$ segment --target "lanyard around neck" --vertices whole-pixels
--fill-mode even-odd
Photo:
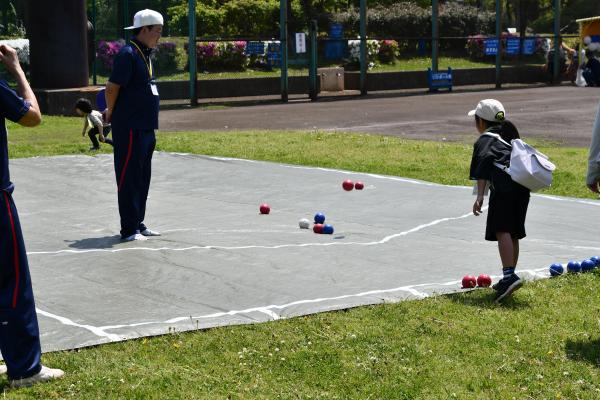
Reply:
[[[147,68],[151,79],[153,78],[153,69],[151,59],[150,61],[149,56],[147,60],[143,52],[139,46],[134,41],[130,41],[136,48],[139,52]]]

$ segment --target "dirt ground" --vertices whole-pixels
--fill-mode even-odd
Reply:
[[[535,138],[552,140],[562,145],[582,147],[589,146],[592,128],[600,95],[600,88],[583,88],[563,85],[508,88],[504,89],[463,89],[433,94],[418,91],[370,94],[364,97],[355,96],[324,98],[312,103],[306,99],[294,99],[287,103],[275,102],[229,107],[206,107],[163,110],[160,115],[160,130],[165,131],[213,130],[316,130],[383,134],[415,139],[459,141],[470,141],[474,133],[473,120],[465,114],[475,107],[478,101],[485,98],[496,98],[505,105],[508,119],[514,122],[524,138]]]

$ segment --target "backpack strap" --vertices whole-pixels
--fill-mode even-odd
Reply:
[[[500,141],[512,149],[512,145],[501,138],[500,135],[494,133],[488,132],[484,132],[483,135],[485,135],[493,137]],[[493,165],[500,169],[508,174],[509,172],[509,167],[506,166],[498,163],[493,163]]]
[[[509,147],[512,147],[512,145],[504,140],[503,138],[502,140],[501,135],[490,132],[485,132],[481,135],[485,135],[493,137],[497,139]]]

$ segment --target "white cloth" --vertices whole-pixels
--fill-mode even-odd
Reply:
[[[98,111],[93,109],[91,113],[87,115],[87,118],[88,126],[94,128],[92,127],[97,127],[100,132],[102,132],[102,131],[105,126],[110,126],[104,122],[102,114]]]
[[[585,87],[588,85],[583,77],[583,72],[582,68],[578,68],[576,75],[576,77],[575,84],[579,87]]]
[[[588,168],[586,182],[587,184],[591,184],[596,180],[600,179],[600,103],[599,103],[595,121],[592,133],[592,139],[589,152],[588,161]]]

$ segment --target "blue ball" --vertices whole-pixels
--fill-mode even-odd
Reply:
[[[325,234],[333,234],[334,231],[334,227],[332,225],[326,224],[323,226],[323,230],[322,233]]]
[[[568,272],[573,273],[577,273],[581,272],[581,264],[577,261],[569,261],[568,265],[567,263],[567,268]]]
[[[595,263],[591,259],[587,259],[581,262],[581,268],[583,272],[588,272],[594,269],[595,267]]]
[[[319,212],[320,213],[315,214],[314,218],[314,222],[317,224],[323,224],[325,220],[325,216],[324,214]]]
[[[595,264],[596,267],[600,267],[600,256],[594,256],[589,259],[592,260]]]
[[[559,263],[554,263],[549,267],[549,271],[551,276],[558,276],[563,274],[564,273],[564,269],[562,265]]]

